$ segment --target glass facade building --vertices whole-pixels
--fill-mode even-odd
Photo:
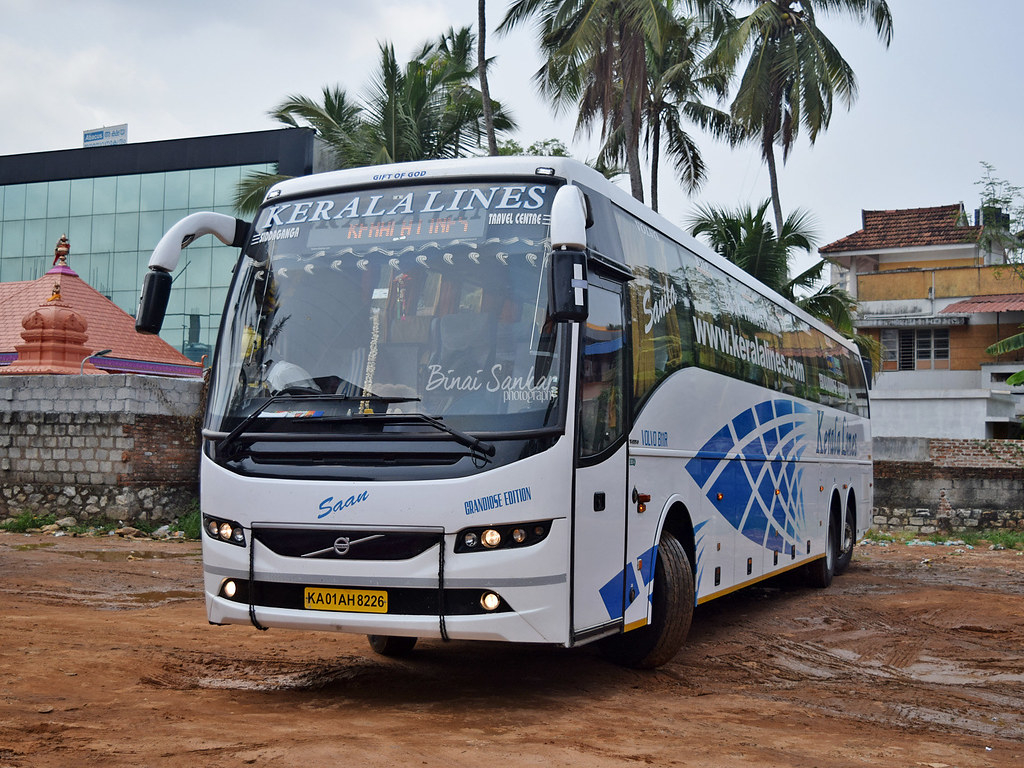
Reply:
[[[307,129],[283,130],[0,157],[0,282],[35,280],[52,267],[54,247],[62,234],[67,234],[71,245],[69,264],[79,276],[129,314],[134,314],[150,253],[167,228],[191,212],[210,210],[236,216],[233,202],[240,179],[251,170],[301,176],[313,171],[313,132]],[[186,250],[174,275],[175,285],[161,337],[194,360],[212,351],[237,250],[220,244],[215,238],[203,238]]]

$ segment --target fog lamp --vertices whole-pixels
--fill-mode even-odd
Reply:
[[[222,588],[222,592],[225,597],[229,598],[233,598],[236,594],[237,590],[237,586],[236,582],[232,580],[227,580],[224,584]]]
[[[496,529],[486,529],[481,536],[481,540],[485,547],[492,548],[497,547],[501,542],[501,535]]]
[[[480,603],[483,608],[488,611],[495,611],[500,605],[501,600],[499,596],[492,592],[486,592],[481,596]]]

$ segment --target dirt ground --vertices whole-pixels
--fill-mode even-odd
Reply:
[[[189,768],[223,766],[564,766],[923,766],[1024,766],[1024,553],[943,547],[859,546],[849,571],[824,592],[805,588],[793,580],[752,588],[698,609],[690,641],[673,662],[651,673],[616,668],[592,650],[422,640],[412,658],[399,661],[374,656],[363,637],[207,625],[201,595],[198,544],[0,533],[0,766],[161,766]]]

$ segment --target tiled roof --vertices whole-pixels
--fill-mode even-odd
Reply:
[[[990,312],[1024,311],[1024,294],[1007,294],[1003,295],[994,295],[978,296],[956,302],[943,309],[940,313],[967,313]]]
[[[962,203],[934,207],[894,210],[862,211],[863,229],[820,248],[819,253],[839,253],[843,252],[977,243],[983,227],[962,224],[964,212]]]
[[[57,265],[38,280],[0,283],[0,365],[15,360],[15,346],[25,343],[21,335],[23,318],[32,310],[45,303],[52,293],[55,284],[59,281],[62,301],[78,312],[87,322],[87,345],[91,350],[112,349],[107,357],[91,359],[97,368],[119,373],[131,372],[175,376],[200,376],[203,366],[190,360],[159,337],[139,334],[135,330],[133,318],[85,282],[69,266]]]

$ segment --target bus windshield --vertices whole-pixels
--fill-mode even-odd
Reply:
[[[281,431],[318,417],[357,417],[365,414],[416,413],[438,418],[459,429],[480,432],[508,432],[556,427],[563,408],[556,407],[565,358],[563,331],[547,317],[548,226],[553,186],[506,183],[502,185],[435,185],[345,192],[270,204],[262,209],[231,286],[211,389],[206,427],[229,432],[249,417],[279,417],[273,429]]]

